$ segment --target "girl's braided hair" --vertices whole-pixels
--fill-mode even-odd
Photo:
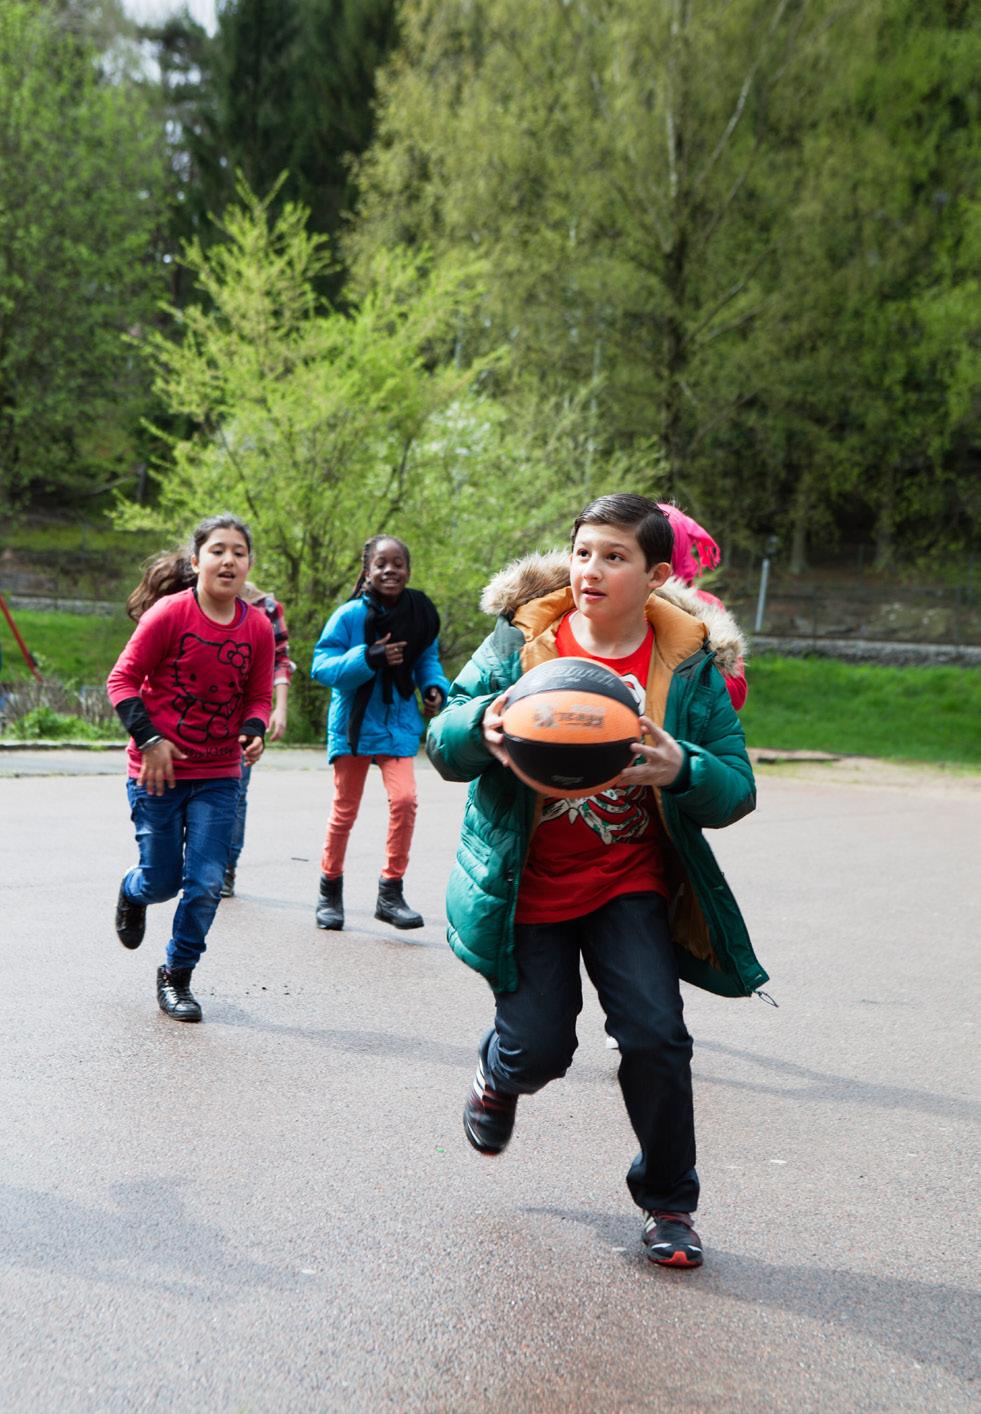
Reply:
[[[246,523],[230,513],[223,513],[203,519],[195,528],[187,545],[179,550],[159,553],[146,564],[141,581],[131,593],[126,602],[126,612],[132,620],[138,621],[149,608],[160,599],[193,586],[197,578],[191,563],[214,532],[220,529],[237,530],[245,540],[252,561],[253,545],[251,533]]]
[[[378,545],[383,542],[389,541],[397,545],[404,555],[407,570],[411,570],[411,556],[407,545],[395,536],[382,533],[371,538],[365,542],[362,553],[361,570],[353,592],[350,598],[355,599],[361,595],[365,584],[371,559]]]

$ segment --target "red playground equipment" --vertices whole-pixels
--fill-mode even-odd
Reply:
[[[0,608],[10,628],[12,634],[30,671],[39,682],[43,681],[42,676],[34,659],[27,647],[15,623],[8,605],[2,594],[0,594]]]

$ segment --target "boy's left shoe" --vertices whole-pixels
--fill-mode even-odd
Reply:
[[[517,1095],[497,1091],[489,1082],[486,1074],[489,1044],[494,1034],[492,1029],[486,1035],[479,1049],[478,1067],[464,1107],[463,1122],[466,1136],[471,1145],[480,1153],[491,1156],[499,1155],[506,1147],[511,1137],[515,1122]]]
[[[657,1264],[686,1268],[699,1267],[703,1261],[703,1251],[699,1237],[693,1226],[691,1215],[687,1213],[660,1211],[647,1211],[642,1238],[648,1258]]]
[[[375,918],[389,923],[399,929],[412,929],[424,926],[424,920],[421,915],[406,904],[403,894],[403,879],[389,879],[382,876],[379,880],[378,896],[375,913]]]
[[[236,870],[234,866],[228,866],[225,870],[222,883],[220,890],[220,898],[226,898],[233,897],[235,893]]]

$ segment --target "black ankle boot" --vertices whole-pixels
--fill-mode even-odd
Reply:
[[[403,881],[399,879],[387,879],[383,877],[379,879],[379,886],[375,917],[390,924],[399,929],[411,929],[424,926],[424,921],[421,915],[406,904],[403,894]]]
[[[200,1022],[202,1017],[201,1007],[191,993],[189,984],[193,969],[170,969],[165,966],[160,966],[157,973],[157,1000],[162,1011],[178,1020],[188,1022]]]
[[[343,876],[332,879],[322,874],[320,879],[318,903],[316,909],[316,921],[319,928],[327,930],[341,930],[344,924],[343,893]]]
[[[120,942],[127,948],[131,950],[138,948],[143,941],[146,921],[146,906],[135,903],[127,897],[124,891],[124,882],[120,884],[115,915],[115,929]]]

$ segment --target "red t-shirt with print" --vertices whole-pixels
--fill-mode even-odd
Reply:
[[[521,923],[554,923],[585,916],[621,893],[656,892],[668,897],[664,863],[664,833],[652,788],[636,785],[625,788],[609,788],[593,796],[569,799],[545,797],[540,822],[533,835],[520,883],[515,922]],[[625,658],[611,659],[588,653],[574,638],[568,614],[559,625],[556,638],[558,655],[591,658],[614,670],[624,679],[642,713],[654,639],[651,627],[639,648]]]

